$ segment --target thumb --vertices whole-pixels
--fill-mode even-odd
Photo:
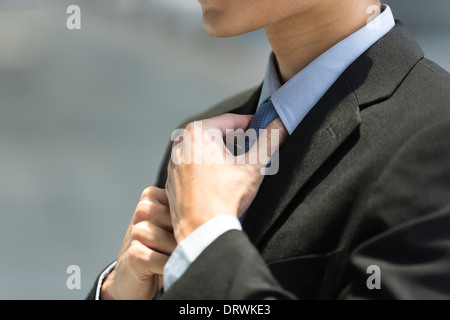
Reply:
[[[266,167],[272,157],[286,141],[289,136],[287,130],[279,117],[268,124],[261,132],[258,138],[250,149],[246,155],[252,159],[256,159],[259,155],[257,164],[262,168]]]

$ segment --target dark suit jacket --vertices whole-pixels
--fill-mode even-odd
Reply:
[[[422,51],[405,27],[399,24],[354,62],[339,78],[296,129],[279,152],[280,170],[275,176],[266,176],[243,224],[244,232],[228,231],[208,247],[173,286],[162,295],[162,299],[249,299],[272,298],[331,299],[369,298],[396,299],[450,298],[450,75],[434,63],[424,58]],[[243,93],[192,119],[202,119],[228,112],[242,114],[254,114],[260,92],[258,88]],[[368,266],[379,266],[381,289],[368,289]],[[162,164],[157,186],[164,188],[169,150]]]

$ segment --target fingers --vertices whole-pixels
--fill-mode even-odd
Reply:
[[[140,200],[143,200],[156,201],[166,206],[170,205],[169,204],[165,190],[155,187],[152,186],[147,188],[142,192]]]
[[[286,141],[289,135],[285,127],[280,118],[277,118],[267,125],[264,131],[262,131],[253,147],[249,151],[249,156],[253,153],[256,155],[259,149],[259,159],[258,163],[262,166],[267,165],[270,161],[270,159]],[[205,120],[203,120],[203,130],[212,129],[217,129],[221,131],[222,135],[226,135],[228,130],[247,129],[253,117],[252,115],[223,114],[223,115]],[[247,160],[246,163],[250,163]]]
[[[196,130],[200,130],[200,134],[209,133],[206,140],[199,139],[198,143],[202,144],[202,148],[199,148],[199,155],[196,157],[190,149],[186,150],[192,158],[193,156],[197,161],[194,163],[210,163],[217,164],[232,163],[257,165],[257,167],[262,169],[271,162],[271,158],[277,153],[279,149],[285,142],[289,135],[280,118],[276,119],[267,125],[261,132],[258,138],[247,153],[243,155],[233,156],[230,151],[224,143],[223,137],[230,134],[230,131],[235,132],[240,129],[244,131],[247,129],[253,117],[252,115],[223,114],[219,116],[201,121],[202,127],[196,129],[196,123],[191,123],[186,126],[186,130],[193,133]],[[169,160],[168,169],[169,173],[174,168],[174,164]],[[212,142],[219,143],[219,148],[211,148]],[[193,148],[199,147],[194,143],[190,143],[186,146]],[[184,155],[176,154],[177,164],[180,157],[180,160]],[[211,129],[215,130],[213,136]],[[166,192],[168,187],[166,186]]]
[[[145,189],[142,193],[140,200],[137,206],[132,221],[134,225],[142,221],[148,221],[154,224],[159,227],[164,229],[168,231],[173,231],[172,223],[170,215],[169,204],[166,193],[166,190],[154,187],[150,187]]]
[[[221,164],[226,163],[225,157],[232,156],[224,140],[230,133],[233,138],[235,132],[241,130],[243,133],[248,127],[254,115],[241,115],[228,113],[219,116],[189,123],[182,129],[176,129],[172,135],[172,154],[169,160],[169,171],[172,160],[175,164],[188,163],[208,163]]]
[[[107,278],[105,283],[102,287],[102,296],[117,299],[152,299],[158,289],[162,287],[162,276],[166,262],[176,246],[166,193],[164,189],[149,187],[143,191],[128,228],[117,258],[117,264],[112,274]]]
[[[286,141],[289,135],[287,131],[280,118],[277,118],[268,124],[264,130],[262,130],[259,136],[248,152],[244,156],[246,160],[245,163],[255,164],[260,167],[264,167],[270,162],[272,157]],[[258,161],[253,160],[258,158]]]
[[[139,273],[143,275],[162,274],[164,266],[177,244],[173,234],[173,229],[171,220],[169,207],[161,203],[167,201],[164,189],[151,187],[144,190],[141,197],[141,201],[138,204],[132,222],[127,233],[129,244],[127,256],[132,267],[136,270],[140,270]]]
[[[154,274],[158,274],[163,275],[164,267],[169,258],[169,256],[165,254],[152,250],[145,245],[139,241],[133,241],[129,250],[128,251],[128,256],[127,260],[131,267],[139,274],[143,275],[144,277],[149,276]]]
[[[154,225],[169,231],[173,231],[169,207],[156,202],[145,200],[141,200],[138,204],[135,211],[132,222],[135,225],[141,222],[149,222]]]
[[[224,137],[227,133],[227,130],[234,130],[241,129],[246,130],[250,124],[253,117],[252,115],[241,115],[228,113],[219,116],[208,119],[202,121],[202,129],[204,130],[213,129],[219,129]]]
[[[132,233],[132,240],[137,240],[139,241],[149,248],[155,251],[168,255],[172,253],[175,248],[177,244],[174,237],[173,233],[166,230],[158,227],[154,225],[147,221],[142,221],[134,226]]]

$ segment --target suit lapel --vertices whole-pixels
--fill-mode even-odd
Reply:
[[[347,138],[353,131],[357,129],[361,121],[359,113],[359,106],[351,88],[345,77],[340,77],[339,79],[299,125],[279,152],[279,170],[277,174],[270,176],[266,176],[255,199],[248,211],[243,227],[253,243],[258,244],[264,235],[280,216],[286,207],[297,193],[328,158]]]
[[[360,110],[373,104],[389,98],[395,91],[412,68],[423,56],[423,52],[406,29],[398,21],[397,26],[353,63],[340,77],[324,96],[299,125],[285,144],[280,150],[279,157],[279,170],[277,174],[272,176],[266,176],[255,199],[249,209],[243,224],[243,228],[255,245],[260,244],[264,236],[283,214],[289,214],[288,205],[312,176],[322,165],[346,140],[361,124]]]
[[[424,56],[423,52],[408,30],[403,25],[401,22],[397,21],[397,25],[351,65],[345,72],[360,105],[361,109],[387,99],[395,92],[411,70]]]
[[[336,82],[305,118],[280,150],[279,159],[279,172],[272,176],[266,176],[255,199],[249,209],[243,224],[244,229],[254,244],[258,245],[269,230],[283,214],[289,214],[288,205],[313,175],[322,165],[346,140],[351,134],[357,130],[361,122],[360,110],[390,97],[395,91],[411,69],[423,56],[423,52],[406,29],[399,22],[396,27],[353,63]],[[261,87],[257,89],[249,91],[243,95],[229,100],[188,121],[203,119],[227,112],[242,114],[254,114],[256,109]],[[160,173],[157,186],[163,187],[167,178],[166,164]],[[163,163],[167,164],[170,155],[169,148]]]

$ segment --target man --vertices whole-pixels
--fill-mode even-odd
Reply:
[[[245,129],[253,126],[252,115],[265,129],[256,144],[259,148],[279,147],[279,170],[275,175],[261,176],[272,154],[258,163],[220,165],[218,161],[198,164],[178,163],[183,156],[178,150],[171,158],[170,148],[164,160],[157,186],[145,190],[134,214],[116,261],[102,273],[90,294],[90,298],[113,299],[261,299],[269,298],[336,299],[364,298],[369,299],[449,299],[450,293],[450,75],[434,63],[424,58],[422,51],[403,25],[395,21],[389,7],[381,5],[378,0],[201,0],[205,30],[216,37],[234,36],[263,27],[273,50],[262,86],[243,93],[188,121],[185,129],[194,135],[197,126],[191,121],[204,119],[201,134],[208,130]],[[194,148],[207,147],[209,157],[220,160],[223,142],[205,139],[191,142]],[[266,139],[273,130],[279,130],[279,140]]]

